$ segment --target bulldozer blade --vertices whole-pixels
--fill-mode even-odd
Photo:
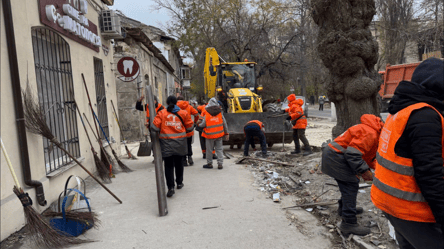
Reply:
[[[246,123],[252,120],[258,120],[264,123],[265,129],[265,133],[266,141],[269,146],[276,143],[280,143],[284,140],[285,143],[291,143],[293,140],[291,127],[287,127],[285,124],[286,119],[289,115],[275,115],[277,113],[263,112],[261,113],[225,113],[223,114],[226,120],[228,127],[229,135],[229,141],[224,141],[224,145],[238,145],[239,147],[243,144],[245,140],[244,127]],[[256,143],[259,143],[257,139]]]

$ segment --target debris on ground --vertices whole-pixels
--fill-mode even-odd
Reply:
[[[252,153],[249,157],[241,157],[241,155],[237,155],[240,159],[236,163],[246,165],[251,171],[255,179],[254,185],[261,191],[265,193],[273,201],[287,199],[291,201],[294,205],[288,205],[282,208],[288,212],[299,209],[307,211],[307,215],[312,215],[316,217],[319,222],[318,226],[324,226],[330,234],[328,236],[332,241],[334,248],[383,248],[392,249],[397,248],[396,243],[393,238],[389,235],[389,228],[387,220],[383,215],[381,211],[376,208],[371,201],[370,196],[370,191],[371,183],[361,182],[357,200],[358,206],[363,207],[365,212],[358,216],[358,222],[363,225],[371,228],[372,233],[366,236],[352,236],[345,239],[340,233],[338,227],[341,220],[337,213],[337,202],[340,197],[340,192],[335,180],[321,172],[321,147],[313,147],[314,152],[311,156],[294,155],[290,154],[288,149],[286,153],[273,150],[266,159],[262,158],[260,154],[256,152]],[[297,218],[293,214],[288,217],[296,227],[300,230],[304,228],[304,222],[298,223]]]

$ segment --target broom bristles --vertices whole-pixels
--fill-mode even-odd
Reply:
[[[38,213],[34,209],[31,205],[28,205],[28,202],[23,203],[24,199],[20,197],[24,193],[22,189],[18,189],[15,185],[14,187],[14,192],[24,205],[24,210],[27,227],[31,239],[36,246],[42,248],[61,248],[69,245],[86,243],[94,241],[90,240],[86,240],[68,236],[61,234],[61,232],[55,229]]]
[[[122,162],[121,162],[116,153],[114,150],[114,149],[111,148],[113,154],[118,164],[122,171],[126,172],[130,172],[134,171],[132,170],[128,167]]]
[[[93,228],[97,229],[101,223],[101,222],[98,218],[98,214],[93,211],[89,212],[89,210],[87,209],[83,209],[79,210],[74,210],[66,211],[65,214],[66,218],[71,219],[82,221],[94,221]],[[46,211],[48,212],[43,213],[44,216],[49,217],[61,217],[63,216],[62,212]]]
[[[111,179],[109,175],[109,171],[102,161],[101,161],[96,153],[93,153],[94,157],[94,159],[96,167],[98,173],[100,178],[106,183],[110,183],[111,181]]]
[[[112,160],[111,157],[105,149],[103,149],[105,148],[101,149],[101,155],[100,157],[103,163],[106,167],[109,174],[111,176],[117,173],[114,167],[113,166],[113,162],[109,160]]]
[[[137,160],[138,158],[133,155],[128,148],[126,144],[125,147],[129,160],[130,159]]]

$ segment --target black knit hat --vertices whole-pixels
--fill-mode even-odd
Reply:
[[[172,95],[168,97],[166,101],[167,105],[175,105],[177,104],[177,100],[175,96]]]
[[[429,58],[418,65],[413,74],[411,81],[415,83],[419,84],[433,94],[433,96],[440,100],[444,100],[444,61],[436,58]]]

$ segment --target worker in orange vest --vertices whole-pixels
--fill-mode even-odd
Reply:
[[[142,102],[144,98],[143,94],[138,100],[136,103],[135,109],[141,111],[145,111],[146,109],[146,117],[145,126],[149,129],[150,129],[149,124],[150,124],[149,120],[150,116],[148,105],[147,103],[144,107],[142,104]],[[154,96],[154,98],[156,114],[161,110],[165,109],[164,108],[159,102],[158,104],[158,100],[157,96]]]
[[[374,168],[374,159],[376,156],[376,151],[378,144],[379,135],[384,124],[379,117],[369,114],[365,114],[361,116],[361,123],[351,127],[327,146],[323,147],[322,162],[322,172],[334,178],[338,185],[341,195],[339,202],[338,215],[342,217],[342,221],[339,228],[344,235],[353,234],[363,236],[370,233],[370,229],[358,224],[356,215],[362,213],[363,209],[356,206],[356,200],[359,187],[359,176],[368,181],[372,181],[372,174],[369,168]]]
[[[254,120],[247,122],[244,126],[245,141],[244,146],[244,156],[248,156],[249,148],[250,143],[253,147],[254,145],[254,138],[257,136],[261,145],[262,153],[262,157],[267,157],[267,149],[266,138],[264,133],[265,131],[265,127],[263,123],[257,120]]]
[[[186,112],[190,115],[194,125],[195,122],[197,122],[199,116],[197,110],[192,107],[189,103],[190,102],[183,100],[185,99],[181,96],[180,95],[177,99],[177,106],[183,110],[188,111]],[[188,154],[183,159],[183,165],[186,166],[191,166],[195,163],[194,162],[192,158],[193,153],[192,148],[192,138],[194,134],[194,128],[192,131],[187,133],[187,138]],[[188,163],[187,160],[187,156],[188,158]]]
[[[196,129],[198,132],[199,130],[199,139],[203,157],[203,159],[206,159],[206,144],[205,137],[202,136],[203,130],[203,128],[200,128],[197,124]],[[204,103],[201,105],[197,107],[198,112],[200,115],[198,118],[202,119],[205,115],[206,111],[205,112],[205,108],[207,105],[204,100]],[[214,150],[212,150],[212,157],[213,159],[217,159],[216,155]]]
[[[443,113],[444,109],[444,61],[434,58],[430,58],[419,64],[413,73],[411,81],[404,81],[400,82],[389,104],[389,115],[380,136],[375,174],[371,191],[371,197],[375,206],[382,210],[395,229],[395,234],[400,248],[409,248],[440,249],[444,248],[444,121]]]
[[[222,114],[222,108],[218,103],[218,102],[215,98],[211,98],[208,104],[203,112],[203,117],[198,120],[198,126],[204,129],[202,135],[205,138],[206,144],[206,154],[207,164],[204,165],[203,168],[213,168],[212,161],[212,151],[214,147],[217,157],[218,169],[223,169],[223,143],[222,138],[224,137],[227,141],[229,138],[228,129],[226,121]]]
[[[154,119],[152,130],[158,132],[159,132],[159,138],[165,170],[165,174],[168,190],[167,197],[172,197],[175,193],[174,187],[175,187],[175,180],[177,185],[177,189],[183,188],[183,173],[184,169],[182,163],[182,159],[187,153],[187,132],[192,131],[194,127],[190,115],[185,111],[180,109],[177,105],[177,99],[173,96],[169,96],[167,99],[168,108],[160,111],[159,112]],[[174,174],[176,174],[176,181],[174,178]]]
[[[293,137],[295,145],[295,151],[291,152],[291,154],[297,154],[301,152],[301,149],[299,140],[303,141],[304,147],[304,151],[303,156],[309,155],[313,153],[305,134],[305,132],[307,125],[307,119],[304,113],[302,106],[305,102],[301,99],[294,100],[289,112],[290,116],[286,119],[292,121],[293,127]]]

